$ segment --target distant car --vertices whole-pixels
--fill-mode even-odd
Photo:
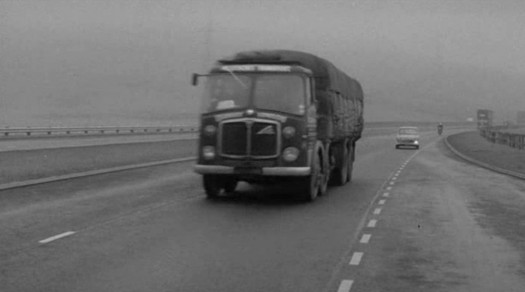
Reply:
[[[398,133],[396,137],[396,149],[398,149],[403,146],[409,147],[413,147],[417,149],[419,149],[419,131],[417,127],[400,127],[398,131]]]

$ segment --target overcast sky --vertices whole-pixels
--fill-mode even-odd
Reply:
[[[240,1],[188,0],[168,1],[124,0],[77,1],[71,0],[0,0],[0,125],[18,125],[31,123],[66,124],[115,124],[168,123],[176,119],[194,117],[198,110],[200,92],[189,84],[191,73],[206,71],[215,59],[248,49],[294,49],[314,53],[329,60],[362,83],[366,96],[365,117],[370,120],[464,120],[479,108],[492,108],[500,119],[515,119],[516,111],[525,109],[525,1],[442,0],[438,1],[276,1]]]

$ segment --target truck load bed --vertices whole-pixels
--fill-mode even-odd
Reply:
[[[316,86],[316,90],[315,94],[318,102],[317,106],[318,122],[318,138],[325,140],[336,141],[350,138],[355,141],[360,138],[363,128],[363,93],[361,85],[357,81],[338,69],[330,62],[324,59],[308,53],[298,51],[284,50],[260,50],[241,52],[236,54],[230,58],[219,61],[219,64],[281,64],[285,63],[298,65],[306,68],[312,71],[315,78]]]

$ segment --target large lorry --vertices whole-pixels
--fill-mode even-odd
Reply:
[[[490,128],[493,124],[493,112],[492,110],[484,109],[478,109],[477,112],[477,125],[478,129]]]
[[[296,184],[297,196],[306,201],[313,200],[327,191],[328,184],[343,185],[351,180],[355,153],[356,142],[361,136],[363,128],[363,92],[360,84],[326,60],[308,53],[285,50],[265,50],[238,53],[229,58],[217,61],[207,75],[193,74],[192,85],[197,85],[200,76],[207,76],[200,124],[198,159],[194,170],[203,176],[203,185],[208,198],[215,198],[221,194],[234,191],[239,181],[254,183],[268,183],[283,182]]]

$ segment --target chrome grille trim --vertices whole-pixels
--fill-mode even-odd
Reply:
[[[217,147],[219,155],[222,157],[236,159],[254,158],[261,159],[266,159],[275,158],[279,157],[281,148],[282,140],[281,129],[281,125],[278,121],[272,120],[263,119],[255,118],[241,118],[237,119],[229,119],[219,122],[218,129],[218,143]],[[273,155],[252,155],[252,126],[256,123],[263,123],[268,124],[275,125],[276,133],[276,141],[275,150]],[[223,153],[223,128],[225,124],[234,123],[239,123],[241,122],[245,123],[247,128],[246,139],[247,137],[245,155],[232,155]]]

